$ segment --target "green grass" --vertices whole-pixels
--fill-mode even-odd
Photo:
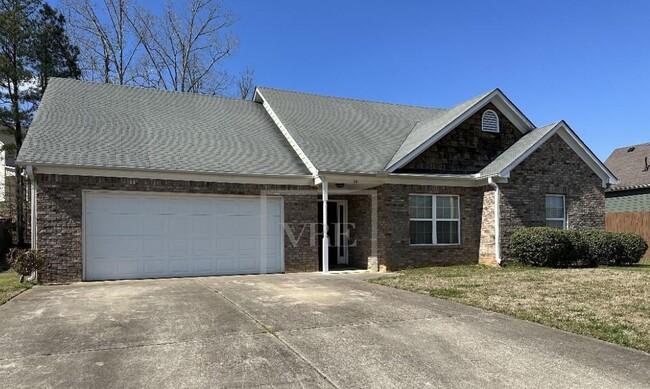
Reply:
[[[19,283],[19,275],[11,269],[6,271],[0,272],[0,306],[6,302],[23,291],[32,287],[32,284],[26,282],[22,284]]]
[[[446,299],[512,316],[519,319],[531,321],[567,331],[650,352],[650,259],[645,259],[641,264],[630,266],[602,266],[598,268],[566,269],[533,268],[514,264],[499,268],[477,265],[423,268],[405,270],[398,275],[375,279],[370,282]]]

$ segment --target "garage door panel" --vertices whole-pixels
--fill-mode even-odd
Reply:
[[[196,255],[212,255],[216,254],[216,242],[212,239],[208,238],[204,238],[200,239],[194,238],[192,241],[192,245],[191,254]]]
[[[142,234],[147,236],[166,235],[167,226],[169,217],[164,215],[151,215],[145,214],[141,216],[142,229],[141,230]]]
[[[106,279],[114,277],[117,272],[116,261],[112,260],[100,260],[96,261],[90,262],[86,264],[87,268],[86,267],[87,272],[94,275],[94,279]]]
[[[235,258],[230,256],[226,257],[216,257],[216,267],[215,272],[223,274],[230,274],[234,273],[236,269],[235,264]]]
[[[178,257],[179,256],[186,256],[189,252],[190,243],[187,239],[176,238],[167,240],[168,244],[167,250],[170,256]]]
[[[217,233],[217,221],[215,216],[209,215],[198,215],[191,218],[191,226],[190,231],[192,234],[213,235]]]
[[[205,258],[194,258],[192,263],[193,267],[192,269],[194,274],[214,274],[215,269],[216,265],[216,261],[214,257],[207,257]]]
[[[147,277],[161,276],[169,273],[168,264],[168,259],[159,259],[153,258],[143,261],[144,274],[146,278]]]
[[[144,194],[100,193],[87,192],[84,197],[84,246],[86,279],[109,279],[256,273],[261,271],[278,272],[282,270],[282,250],[281,199],[267,199],[266,206],[260,206],[260,200],[256,198]],[[267,211],[264,217],[259,213],[263,210]]]
[[[168,233],[171,235],[183,235],[187,234],[190,226],[190,216],[181,215],[183,216],[175,216],[171,218],[168,222]]]

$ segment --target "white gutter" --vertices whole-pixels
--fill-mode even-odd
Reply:
[[[328,256],[329,252],[328,220],[327,208],[328,200],[328,181],[322,181],[322,201],[323,199],[322,212],[323,216],[322,225],[323,234],[322,243],[322,272],[325,273],[329,271],[329,260]]]
[[[32,165],[27,165],[25,170],[26,174],[31,180],[31,190],[30,192],[31,210],[30,214],[31,218],[31,249],[37,249],[37,186],[35,174],[34,170]]]
[[[501,264],[501,256],[500,233],[500,189],[496,182],[494,181],[492,177],[488,177],[488,184],[495,189],[494,213],[495,233],[495,257],[497,264]]]

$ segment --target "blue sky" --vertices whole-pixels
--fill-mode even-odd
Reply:
[[[382,1],[338,1],[226,0],[226,4],[242,16],[242,21],[233,29],[241,38],[240,51],[226,66],[235,72],[249,66],[255,68],[257,85],[330,95],[435,107],[448,107],[496,87],[501,88],[538,127],[564,118],[602,160],[616,147],[650,141],[650,2],[644,1]],[[146,0],[155,8],[157,1]]]

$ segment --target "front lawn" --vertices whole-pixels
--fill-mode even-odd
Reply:
[[[19,284],[19,275],[15,271],[11,270],[0,272],[0,306],[16,295],[27,289],[31,288],[31,284],[27,282],[23,284]]]
[[[593,337],[625,346],[650,352],[650,263],[624,267],[604,267],[584,269],[554,269],[526,267],[514,264],[501,268],[473,265],[414,269],[401,272],[398,276],[383,277],[370,282],[429,295],[509,315],[521,319],[539,323],[567,331]]]

